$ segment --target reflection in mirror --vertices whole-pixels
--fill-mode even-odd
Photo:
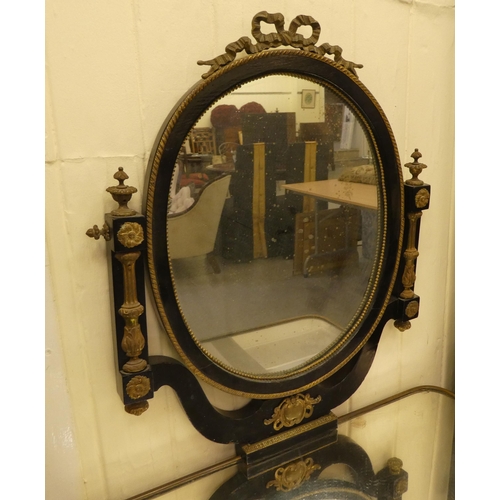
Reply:
[[[262,376],[293,370],[338,344],[356,319],[370,292],[370,284],[377,260],[378,209],[377,170],[371,143],[352,108],[333,91],[310,81],[293,76],[275,75],[246,83],[208,108],[187,138],[178,156],[169,198],[167,228],[168,249],[178,302],[189,330],[202,347],[220,363],[236,371]]]

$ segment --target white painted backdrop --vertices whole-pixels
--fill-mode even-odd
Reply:
[[[416,385],[431,384],[453,388],[454,210],[454,0],[255,0],[243,2],[222,0],[85,0],[46,0],[46,253],[47,257],[46,374],[46,495],[47,500],[121,500],[235,454],[232,446],[211,443],[193,429],[170,388],[162,388],[151,402],[150,409],[139,418],[126,414],[116,391],[105,242],[95,242],[84,235],[87,228],[103,222],[103,214],[115,206],[106,189],[119,165],[130,175],[128,183],[142,190],[150,149],[165,116],[183,93],[207,71],[195,63],[222,53],[226,45],[244,35],[250,36],[250,19],[261,10],[283,13],[287,24],[298,14],[312,15],[322,26],[320,41],[343,46],[345,58],[365,65],[357,74],[383,107],[394,131],[403,164],[416,146],[423,154],[422,162],[430,166],[421,177],[432,185],[431,208],[423,215],[416,291],[421,297],[421,313],[409,331],[401,333],[390,324],[385,329],[372,370],[357,393],[337,411],[343,413]],[[204,500],[217,487],[223,474],[161,498]],[[174,355],[149,304],[150,352]],[[242,404],[238,399],[208,388],[211,400],[225,409]],[[387,436],[405,427],[385,424],[382,432]],[[430,478],[428,498],[439,498]],[[140,210],[140,194],[130,204]]]

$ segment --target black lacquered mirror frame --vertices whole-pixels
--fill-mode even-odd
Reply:
[[[330,59],[310,52],[293,50],[272,50],[237,59],[194,86],[179,102],[164,122],[153,148],[148,169],[144,211],[147,222],[146,234],[150,282],[160,318],[183,362],[195,375],[218,388],[234,394],[259,399],[277,398],[304,391],[324,381],[338,385],[358,361],[360,352],[372,336],[376,343],[386,321],[397,316],[390,310],[391,296],[400,268],[404,231],[404,200],[403,181],[395,139],[384,113],[374,98],[357,77]],[[344,341],[297,370],[269,376],[260,376],[242,373],[222,365],[204,350],[189,331],[175,295],[175,286],[167,248],[167,200],[177,157],[188,134],[205,111],[217,100],[249,81],[275,74],[287,74],[311,80],[332,90],[348,103],[359,119],[373,147],[378,167],[379,259],[373,277],[375,284]],[[371,364],[371,359],[363,369],[363,379]]]
[[[244,37],[226,46],[226,54],[198,63],[212,67],[182,98],[162,125],[151,153],[146,180],[143,215],[126,206],[137,188],[124,184],[128,177],[121,166],[113,177],[119,183],[106,189],[119,206],[107,214],[102,228],[96,225],[86,231],[88,237],[106,240],[112,290],[118,389],[127,413],[138,416],[145,412],[156,391],[167,385],[175,391],[191,423],[205,438],[218,443],[235,443],[236,457],[170,484],[170,488],[236,464],[239,472],[215,493],[214,498],[240,498],[246,490],[254,498],[253,486],[260,486],[264,495],[274,487],[280,499],[285,479],[297,479],[296,470],[307,470],[295,487],[320,470],[311,459],[321,458],[322,462],[351,464],[337,459],[343,447],[343,438],[337,433],[338,418],[332,411],[355,393],[371,367],[384,326],[392,318],[400,332],[410,328],[410,321],[419,315],[419,299],[414,290],[421,212],[429,208],[430,186],[417,178],[425,166],[419,163],[420,154],[417,149],[412,155],[414,162],[405,164],[413,177],[404,182],[395,140],[387,119],[379,104],[357,77],[355,69],[363,66],[342,59],[342,48],[325,44],[315,47],[321,28],[311,16],[296,16],[285,31],[283,15],[260,12],[252,20],[252,32],[257,44]],[[246,83],[272,75],[289,75],[314,82],[334,93],[354,114],[365,134],[371,150],[377,183],[377,254],[362,302],[341,339],[303,364],[291,370],[263,375],[241,372],[225,365],[204,349],[191,330],[179,303],[172,263],[168,250],[169,239],[167,219],[169,200],[176,162],[187,137],[204,113],[216,102]],[[395,488],[398,481],[405,487],[407,473],[386,467],[376,476],[363,452],[360,457],[365,479],[358,493],[348,486],[327,480],[319,491],[295,490],[289,498],[312,496],[322,498],[339,491],[353,499],[368,493],[381,499],[399,499],[406,488]],[[149,281],[159,317],[182,361],[166,355],[149,352],[144,263],[149,271]],[[224,391],[251,399],[244,406],[231,410],[217,408],[211,403],[200,380]],[[263,35],[260,30],[260,22],[275,25],[276,33]],[[307,39],[296,32],[301,26],[310,26],[314,33]],[[145,498],[156,496],[162,488],[146,492]],[[273,50],[280,46],[291,46],[298,50]],[[250,56],[235,58],[244,49]],[[334,55],[333,60],[321,54]]]

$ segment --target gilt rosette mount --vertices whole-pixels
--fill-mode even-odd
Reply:
[[[252,35],[257,43],[253,43],[249,37],[244,36],[226,46],[225,53],[212,59],[204,61],[198,61],[198,65],[210,65],[210,70],[201,77],[207,78],[222,67],[233,61],[238,53],[244,51],[248,54],[255,54],[273,48],[288,46],[320,55],[334,55],[334,60],[357,77],[356,68],[361,69],[364,65],[345,60],[342,56],[343,49],[337,45],[332,46],[328,42],[316,47],[321,31],[320,25],[312,16],[304,15],[298,15],[291,22],[287,31],[285,27],[285,21],[282,13],[269,13],[264,10],[255,15],[252,21]],[[262,34],[261,27],[262,22],[276,26],[276,32]],[[296,31],[303,26],[312,28],[312,35],[306,38]]]

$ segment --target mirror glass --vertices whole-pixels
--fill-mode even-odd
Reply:
[[[310,362],[321,353],[340,345],[369,299],[379,253],[379,171],[372,143],[356,111],[337,93],[309,80],[289,75],[273,75],[246,83],[214,103],[191,130],[178,156],[168,199],[167,244],[176,297],[189,331],[201,347],[220,364],[238,372],[264,377],[291,371]]]

